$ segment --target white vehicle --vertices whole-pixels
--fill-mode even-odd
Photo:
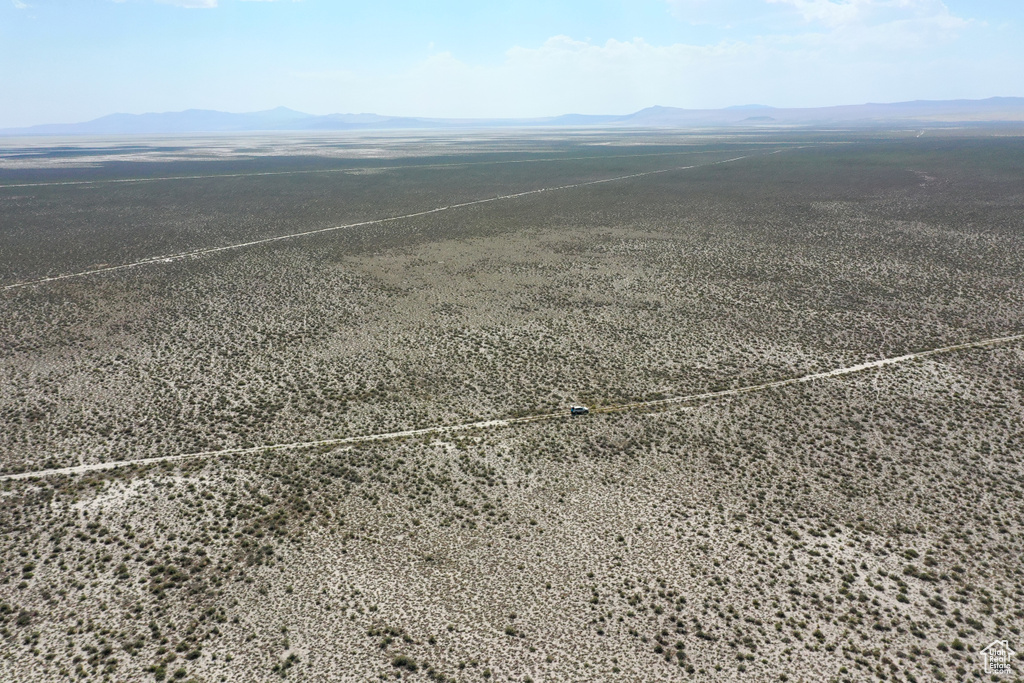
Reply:
[[[589,409],[584,406],[571,406],[570,410],[570,414],[574,416],[577,415],[584,415],[589,413]]]

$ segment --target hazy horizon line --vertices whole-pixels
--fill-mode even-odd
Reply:
[[[263,114],[282,110],[310,117],[351,116],[379,116],[384,118],[399,119],[403,118],[441,121],[540,120],[571,116],[603,116],[622,117],[653,109],[666,109],[695,112],[702,111],[720,111],[749,109],[794,110],[817,110],[846,107],[898,105],[902,104],[931,103],[985,102],[992,100],[1024,100],[1023,95],[993,95],[981,98],[966,98],[936,99],[922,98],[885,101],[845,102],[814,106],[781,106],[753,102],[715,107],[684,107],[654,103],[631,111],[621,113],[572,111],[534,116],[495,115],[491,116],[435,116],[402,113],[392,114],[381,114],[375,111],[333,111],[321,114],[294,108],[284,103],[270,108],[237,111],[196,106],[177,109],[141,111],[115,111],[86,120],[45,122],[16,126],[4,126],[0,130],[26,129],[41,126],[66,125],[78,125],[97,121],[114,116],[143,116],[177,114],[192,112],[205,112],[234,115]]]

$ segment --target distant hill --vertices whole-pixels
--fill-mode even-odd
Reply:
[[[478,119],[454,119],[386,116],[368,113],[316,116],[281,107],[259,112],[237,113],[192,109],[179,112],[137,114],[112,114],[88,122],[69,124],[50,124],[0,130],[4,136],[218,133],[268,131],[390,130],[402,129],[622,126],[692,128],[754,125],[799,126],[831,125],[938,124],[1024,121],[1024,97],[995,97],[982,100],[918,101],[879,104],[875,103],[814,108],[776,108],[764,105],[743,105],[717,109],[687,109],[653,106],[628,115],[594,115],[572,114],[542,118]]]
[[[776,108],[757,105],[704,110],[683,109],[657,106],[645,109],[623,118],[622,123],[630,125],[695,127],[727,126],[771,123],[777,125],[868,125],[904,123],[936,124],[941,123],[988,122],[1024,122],[1024,98],[997,97],[981,100],[916,101],[898,103],[849,105],[815,108]]]
[[[300,121],[308,119],[310,115],[288,109],[283,106],[275,109],[259,112],[235,114],[211,110],[192,109],[179,112],[134,114],[112,114],[88,122],[73,124],[49,124],[17,129],[0,130],[0,134],[11,135],[79,135],[184,133],[191,132],[220,132],[286,129]]]

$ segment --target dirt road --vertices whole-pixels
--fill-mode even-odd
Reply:
[[[83,465],[0,476],[0,481],[57,475],[79,474],[131,465],[142,465],[191,459],[328,446],[337,446],[425,435],[441,435],[460,431],[490,429],[553,419],[570,419],[565,409],[557,412],[518,418],[498,419],[358,436],[230,449]],[[603,407],[593,410],[592,413],[608,413],[632,410],[641,411],[677,404],[698,403],[807,382],[827,379],[866,371],[942,354],[1024,340],[1024,334],[1011,335],[946,346],[863,363],[814,374],[732,389],[673,397],[664,399]]]
[[[559,186],[536,189],[517,193],[502,195],[445,206],[407,214],[293,233],[232,244],[152,257],[129,263],[93,269],[5,285],[0,290],[6,291],[34,286],[58,281],[123,270],[161,263],[168,263],[189,258],[199,257],[230,250],[234,250],[319,234],[410,219],[482,204],[515,199],[540,193],[561,191],[665,173],[734,162],[757,155],[745,155],[706,164],[681,166]],[[776,150],[767,154],[777,153],[785,150]]]

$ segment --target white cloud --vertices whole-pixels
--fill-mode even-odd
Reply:
[[[680,44],[659,47],[640,39],[596,44],[556,35],[537,48],[515,47],[507,52],[501,64],[475,67],[446,52],[434,54],[405,73],[346,83],[345,93],[346,109],[429,116],[538,116],[565,113],[627,113],[652,104],[683,106],[723,106],[748,101],[754,94],[762,100],[777,101],[766,88],[751,95],[750,80],[768,81],[754,64],[765,64],[766,46],[737,43],[703,46]]]
[[[628,113],[653,104],[704,109],[752,102],[778,106],[818,106],[864,102],[991,96],[1016,79],[1018,68],[1012,64],[981,70],[975,60],[964,58],[956,33],[971,24],[941,12],[886,17],[883,21],[851,18],[839,23],[834,15],[805,30],[702,45],[683,43],[656,45],[639,38],[594,43],[559,34],[534,47],[512,47],[498,64],[470,64],[450,52],[434,53],[402,73],[308,73],[304,78],[336,81],[329,100],[310,105],[309,110],[371,111],[390,114],[453,117],[540,116],[567,113]],[[908,0],[903,4],[917,11],[929,3]]]
[[[947,42],[969,27],[985,24],[953,14],[942,0],[715,0],[666,0],[674,17],[692,24],[713,24],[723,28],[742,28],[743,35],[771,36],[773,40],[813,45],[851,48],[857,46],[892,51],[915,49]],[[729,32],[719,35],[733,35]]]
[[[899,22],[935,22],[951,25],[964,21],[952,15],[942,0],[766,0],[769,4],[789,6],[799,14],[805,22],[815,22],[831,27],[854,25],[875,25]]]
[[[27,9],[31,6],[21,0],[12,0],[13,6],[17,9]]]
[[[963,27],[967,21],[953,14],[942,0],[666,0],[674,17],[692,24],[714,24],[727,27],[741,26],[763,33],[781,33],[798,34],[814,29],[833,29],[880,26],[895,24],[912,24],[952,30]]]

